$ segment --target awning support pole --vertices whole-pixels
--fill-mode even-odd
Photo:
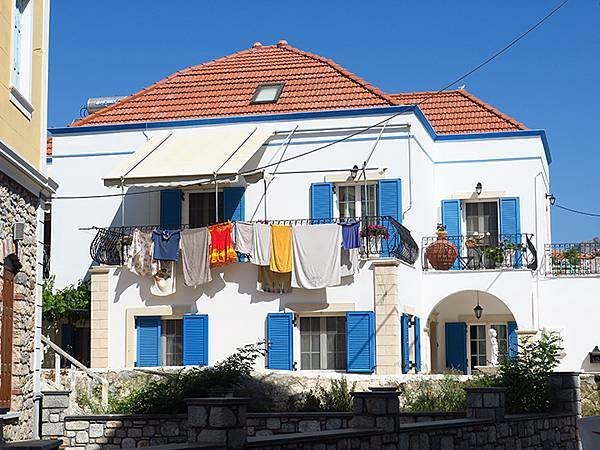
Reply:
[[[122,175],[121,180],[121,226],[124,227],[125,225],[125,203],[124,182],[124,178]]]
[[[219,223],[219,211],[218,204],[219,206],[218,197],[218,189],[217,172],[214,172],[215,193],[215,223]]]

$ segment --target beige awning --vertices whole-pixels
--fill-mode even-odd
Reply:
[[[126,186],[165,187],[190,185],[213,180],[216,172],[220,178],[218,182],[235,179],[241,170],[265,143],[273,133],[272,129],[259,128],[240,130],[234,130],[223,128],[211,129],[179,130],[151,138],[127,160],[113,170],[104,180],[105,186]]]

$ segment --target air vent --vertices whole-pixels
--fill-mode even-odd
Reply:
[[[13,225],[13,240],[16,241],[21,241],[24,239],[25,235],[25,222],[15,222]]]

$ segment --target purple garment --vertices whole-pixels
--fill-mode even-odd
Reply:
[[[343,249],[348,250],[358,248],[361,246],[361,241],[359,232],[360,222],[358,221],[351,222],[341,223],[342,229],[342,245]]]
[[[154,246],[153,253],[153,258],[156,260],[173,261],[177,261],[178,259],[180,243],[180,230],[154,230],[152,233],[152,238]]]

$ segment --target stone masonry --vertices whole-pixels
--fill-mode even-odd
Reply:
[[[34,405],[34,355],[35,311],[37,282],[36,278],[37,262],[37,213],[39,199],[0,171],[0,241],[12,245],[12,227],[15,222],[25,222],[25,239],[18,244],[18,255],[23,269],[14,277],[13,347],[11,411],[21,413],[16,424],[5,424],[4,429],[5,440],[17,440],[30,439],[32,435],[32,425]],[[6,256],[0,245],[0,265]],[[3,284],[0,276],[0,290]]]

